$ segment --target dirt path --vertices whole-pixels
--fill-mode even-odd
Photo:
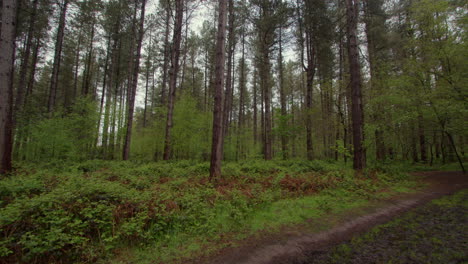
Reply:
[[[423,172],[414,174],[422,180],[429,183],[429,187],[417,193],[395,197],[384,201],[377,206],[367,209],[365,214],[349,215],[339,222],[332,228],[326,231],[318,233],[304,233],[304,230],[298,230],[294,232],[289,231],[282,234],[264,238],[260,240],[254,240],[246,241],[245,246],[238,248],[226,249],[216,257],[210,260],[198,260],[197,263],[218,264],[271,264],[304,263],[308,257],[308,252],[324,250],[341,242],[348,240],[354,236],[366,231],[374,226],[387,222],[392,219],[411,209],[424,204],[431,200],[447,195],[468,187],[468,177],[459,172]],[[325,218],[320,220],[327,221]]]

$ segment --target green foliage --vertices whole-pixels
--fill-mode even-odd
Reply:
[[[207,157],[210,149],[211,140],[207,140],[211,137],[212,113],[204,112],[198,108],[196,100],[188,94],[183,94],[175,104],[173,120],[172,139],[172,151],[174,159],[186,159],[201,160]],[[157,108],[153,114],[154,118],[153,122],[146,128],[140,128],[141,120],[137,125],[132,140],[132,159],[143,160],[148,161],[161,159],[164,147],[166,118],[166,108]]]
[[[226,163],[223,169],[224,176],[215,186],[207,181],[209,164],[190,161],[151,163],[141,163],[91,160],[76,164],[50,163],[43,167],[24,164],[18,170],[18,174],[0,181],[0,232],[5,235],[0,240],[0,259],[11,261],[72,262],[80,260],[90,262],[111,254],[114,249],[134,245],[162,248],[171,248],[161,252],[172,252],[171,247],[181,247],[191,253],[197,250],[200,241],[185,245],[181,237],[196,237],[206,241],[229,232],[252,232],[259,229],[295,223],[303,219],[320,215],[325,212],[341,210],[362,204],[382,189],[403,180],[380,173],[362,178],[355,179],[351,170],[345,169],[339,164],[320,161],[272,161],[252,160],[241,163]],[[315,208],[307,213],[301,212],[300,208]],[[175,256],[157,255],[168,260]]]
[[[86,98],[81,98],[76,101],[68,112],[56,112],[53,117],[31,121],[28,127],[22,129],[28,130],[28,141],[21,153],[26,161],[34,161],[41,162],[55,160],[65,160],[78,161],[87,159],[92,157],[92,147],[97,134],[96,127],[97,119],[96,102]]]

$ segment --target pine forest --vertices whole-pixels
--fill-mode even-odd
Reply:
[[[460,0],[58,0],[0,0],[0,263],[200,263],[259,234],[277,234],[285,227],[350,211],[370,205],[375,201],[424,189],[427,182],[415,176],[433,171],[459,171],[464,178],[468,159],[465,153],[468,142],[468,2]],[[420,259],[415,262],[394,259],[392,263],[448,263]],[[452,259],[468,257],[462,248]],[[311,262],[296,263],[362,263],[358,262]],[[227,261],[205,263],[232,263]]]

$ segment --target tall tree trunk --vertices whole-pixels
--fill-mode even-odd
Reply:
[[[418,132],[419,142],[420,148],[421,160],[423,163],[427,163],[427,157],[426,142],[424,130],[423,117],[421,113],[419,113],[418,116]]]
[[[170,25],[171,11],[170,6],[170,2],[168,1],[167,0],[166,5],[167,5],[165,10],[166,14],[165,23],[164,46],[164,59],[162,73],[161,104],[164,105],[166,104],[167,82],[168,70],[171,51],[170,45],[169,43]]]
[[[69,2],[69,0],[64,0],[63,4],[62,4],[59,22],[56,39],[54,58],[53,66],[50,84],[48,103],[48,112],[50,117],[53,114],[56,102],[56,96],[58,84],[58,78],[60,70],[61,57],[65,27],[66,19],[66,14]]]
[[[253,77],[253,133],[254,145],[257,146],[258,140],[258,116],[257,95],[258,91],[257,86],[257,72],[258,71],[254,70]]]
[[[359,53],[357,37],[357,29],[359,9],[359,0],[346,0],[348,41],[348,51],[350,71],[352,96],[352,110],[353,132],[354,157],[353,160],[353,168],[358,171],[362,171],[365,167],[365,150],[363,146],[364,136],[364,130],[363,132],[364,122],[363,107],[361,87],[361,71],[359,59]]]
[[[111,37],[108,37],[108,41],[107,45],[106,56],[104,67],[103,76],[103,81],[101,97],[100,104],[98,119],[97,126],[97,131],[96,142],[95,146],[97,147],[98,146],[99,138],[99,133],[101,125],[101,121],[104,108],[105,99],[106,95],[106,90],[108,71],[109,58],[111,55]],[[107,90],[107,94],[111,93]],[[103,133],[101,134],[104,134],[104,130]]]
[[[74,76],[73,93],[73,97],[74,99],[77,98],[78,90],[78,80],[80,61],[80,50],[82,38],[82,31],[80,30],[78,34],[78,39],[76,48],[75,59],[75,69]]]
[[[123,151],[123,160],[128,160],[130,155],[130,150],[133,121],[134,109],[136,93],[138,82],[138,77],[140,68],[140,64],[141,50],[143,40],[144,32],[145,8],[146,4],[146,0],[142,0],[140,17],[138,34],[136,54],[134,65],[132,82],[129,90],[128,91],[129,94],[127,95],[129,99],[128,104],[128,111],[126,127],[126,132]]]
[[[264,103],[264,160],[272,160],[272,131],[271,108],[271,100],[270,77],[270,61],[269,52],[265,50],[263,56],[263,66],[262,81],[263,87],[262,87]]]
[[[231,105],[232,98],[231,94],[233,89],[232,86],[233,66],[232,68],[234,50],[235,46],[235,30],[234,25],[235,21],[234,6],[234,1],[229,1],[228,10],[229,16],[228,39],[228,48],[227,63],[226,86],[224,100],[223,123],[224,121],[223,128],[223,138],[228,135],[229,123],[229,114],[232,108],[232,103]]]
[[[183,43],[184,45],[183,50],[182,67],[182,71],[180,85],[180,89],[182,92],[185,87],[183,87],[183,86],[185,82],[186,70],[187,64],[188,46],[188,42],[189,22],[189,14],[188,5],[189,1],[187,0],[186,1],[185,6],[185,10],[184,12],[186,13],[185,22],[184,40]]]
[[[184,0],[175,0],[176,12],[176,16],[174,28],[173,39],[173,45],[171,53],[171,68],[169,73],[170,77],[169,87],[168,104],[168,109],[166,127],[165,143],[163,159],[165,160],[169,160],[171,156],[172,143],[171,140],[171,132],[173,124],[173,115],[174,107],[176,96],[176,90],[177,78],[179,67],[179,61],[181,41],[182,28],[183,18],[184,4]]]
[[[373,19],[374,14],[372,14],[369,5],[369,0],[364,0],[365,26],[365,32],[366,34],[369,66],[370,80],[371,90],[373,90],[373,94],[378,96],[381,92],[381,88],[377,85],[377,81],[381,79],[381,75],[377,69],[378,66],[377,61],[377,49],[374,38],[375,38]],[[376,158],[379,162],[385,159],[385,143],[383,134],[384,134],[383,130],[378,123],[374,132],[375,136],[375,143],[376,148],[375,150]],[[382,109],[381,104],[377,105],[372,117],[375,122],[377,122],[381,119]]]
[[[24,104],[24,100],[25,96],[24,95],[26,91],[26,82],[27,78],[26,77],[27,71],[29,67],[29,59],[31,52],[32,45],[34,36],[34,31],[36,20],[37,12],[38,0],[33,0],[33,7],[31,15],[30,14],[28,29],[26,45],[25,46],[24,55],[22,59],[19,75],[17,91],[17,95],[15,104],[14,111],[16,115],[20,112]]]
[[[306,114],[306,149],[307,159],[310,160],[314,159],[312,136],[312,116],[313,89],[314,79],[316,71],[316,52],[313,38],[314,34],[310,20],[311,18],[305,14],[301,14],[300,5],[298,0],[298,22],[300,35],[301,55],[301,61],[303,69],[306,71],[306,94],[305,98]],[[312,9],[309,2],[305,2],[305,6],[306,10]],[[305,55],[307,58],[307,67],[305,64]],[[305,40],[303,35],[305,32]],[[304,55],[304,50],[307,52]],[[303,23],[305,20],[305,26]]]
[[[240,64],[240,69],[239,92],[239,99],[238,120],[238,124],[237,147],[237,151],[238,155],[236,155],[237,161],[241,156],[243,159],[243,149],[241,139],[243,133],[244,123],[244,105],[246,85],[245,54],[245,28],[242,28],[242,56]]]
[[[221,176],[221,162],[223,154],[223,98],[224,76],[225,52],[226,19],[227,0],[219,0],[219,11],[218,26],[215,63],[215,88],[214,99],[213,122],[212,145],[210,171],[210,181],[217,179]]]
[[[148,101],[149,83],[149,74],[150,70],[149,63],[149,55],[146,67],[147,65],[145,76],[145,91],[144,104],[143,123],[143,125],[144,129],[147,125],[147,109]]]
[[[5,174],[11,171],[12,167],[13,128],[13,75],[14,71],[15,43],[17,5],[17,1],[13,0],[2,0],[2,21],[0,29],[0,47],[2,51],[0,53],[0,174]]]
[[[93,17],[93,22],[91,26],[92,27],[90,39],[89,48],[87,58],[86,67],[84,76],[83,89],[82,88],[83,93],[82,94],[87,97],[90,93],[89,89],[90,89],[91,78],[92,74],[92,67],[93,51],[95,31],[95,24],[94,19]],[[94,98],[94,93],[93,96]]]
[[[282,27],[280,27],[279,30],[279,43],[278,66],[278,73],[280,93],[280,98],[281,114],[284,118],[287,114],[286,103],[286,99],[284,83],[284,77],[283,54],[283,50],[282,31]],[[285,136],[285,131],[281,131],[281,146],[283,159],[287,160],[288,156],[288,151],[287,147],[288,143],[288,139],[286,135]]]
[[[209,54],[208,50],[205,51],[204,70],[204,107],[204,111],[207,111],[208,109],[208,79],[209,81],[208,74],[208,68],[209,70],[208,64],[208,60]]]
[[[411,134],[411,149],[413,162],[415,163],[419,162],[419,160],[417,148],[417,141],[415,132],[415,128],[414,124],[411,124],[410,130]]]
[[[39,55],[39,53],[41,46],[41,40],[40,36],[36,36],[36,40],[33,55],[31,66],[31,69],[28,78],[28,82],[27,86],[25,99],[25,103],[28,103],[28,99],[32,94],[34,89],[35,77]]]

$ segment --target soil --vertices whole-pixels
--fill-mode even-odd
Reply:
[[[335,216],[329,219],[320,219],[321,222],[310,222],[300,226],[286,229],[275,235],[268,234],[259,238],[251,238],[244,241],[241,247],[224,249],[215,256],[208,259],[194,259],[192,263],[221,264],[277,264],[340,263],[388,263],[384,253],[376,253],[370,248],[380,248],[389,247],[392,235],[410,231],[397,228],[390,229],[382,234],[382,239],[379,238],[362,245],[355,249],[353,244],[345,253],[358,252],[352,257],[346,257],[346,261],[333,262],[333,258],[337,256],[335,246],[352,239],[376,226],[387,222],[417,207],[422,207],[411,212],[423,217],[422,222],[424,227],[422,230],[430,235],[430,230],[435,230],[439,233],[445,233],[450,230],[461,234],[450,236],[456,241],[446,240],[458,247],[466,248],[466,212],[458,208],[439,208],[423,206],[430,201],[463,189],[468,188],[468,177],[460,172],[422,172],[413,174],[430,185],[420,192],[391,198],[380,202],[368,208],[364,208],[338,217]],[[439,263],[437,262],[418,262],[414,256],[424,255],[435,246],[422,243],[417,246],[420,250],[409,250],[408,254],[390,263]],[[393,248],[389,248],[389,252],[394,255],[401,251],[405,244],[398,244]],[[329,229],[321,232],[311,232],[310,226],[320,227]],[[447,237],[440,237],[433,240],[438,243]],[[453,221],[452,225],[445,225],[445,221]],[[455,226],[462,226],[462,231],[453,227]],[[421,236],[420,240],[424,241],[425,236]],[[453,263],[462,263],[455,259]],[[445,216],[438,220],[437,216]],[[415,226],[411,222],[408,226]],[[332,228],[328,228],[332,222]]]
[[[313,250],[307,253],[307,260],[295,263],[300,264],[356,264],[361,263],[369,264],[374,263],[415,264],[419,263],[430,264],[468,263],[467,241],[468,205],[468,192],[465,191],[454,196],[450,196],[451,204],[433,203],[417,208],[386,224],[378,226],[361,236],[354,238],[328,250],[323,251]]]

